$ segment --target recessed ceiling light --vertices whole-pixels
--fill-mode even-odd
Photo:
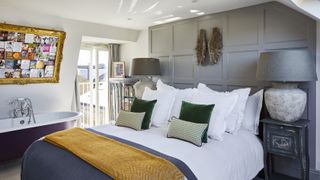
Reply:
[[[204,15],[206,13],[204,12],[198,12],[197,15]]]
[[[182,8],[184,6],[178,5],[177,8]]]
[[[199,10],[195,10],[193,9],[189,11],[192,13],[196,13],[201,12]]]
[[[162,21],[166,22],[170,22],[174,21],[179,20],[182,18],[180,17],[172,17],[174,18],[169,18]]]
[[[170,18],[175,16],[172,14],[169,15],[164,16],[157,18],[156,19],[156,20],[163,19],[165,19]]]
[[[152,23],[157,24],[162,24],[164,22],[162,21],[155,21]]]
[[[170,18],[162,20],[155,21],[152,23],[157,24],[161,24],[171,22],[182,19],[181,17],[174,17]]]

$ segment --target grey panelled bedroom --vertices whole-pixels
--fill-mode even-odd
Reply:
[[[318,78],[320,71],[320,0],[92,0],[88,1],[70,0],[30,0],[26,1],[12,0],[2,0],[0,7],[0,180],[203,180],[320,180],[320,82]]]

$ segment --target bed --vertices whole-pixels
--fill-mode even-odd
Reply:
[[[225,132],[224,141],[215,141],[211,140],[200,148],[188,142],[166,137],[167,133],[167,127],[163,127],[159,128],[153,127],[147,130],[141,131],[136,131],[129,128],[114,126],[116,125],[105,125],[92,128],[93,132],[114,136],[131,142],[136,143],[182,161],[186,164],[197,178],[201,180],[211,179],[224,180],[244,180],[253,179],[263,167],[263,150],[261,142],[259,138],[253,134],[245,130],[240,130],[237,135],[232,135]],[[26,152],[23,159],[21,177],[22,180],[50,180],[65,179],[72,180],[93,179],[97,180],[104,179],[110,179],[108,176],[70,153],[41,140],[34,143]]]

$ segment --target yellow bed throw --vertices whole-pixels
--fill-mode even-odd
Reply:
[[[136,148],[114,140],[97,134],[80,128],[75,128],[58,132],[45,136],[44,141],[53,144],[74,154],[80,158],[116,180],[125,180],[123,179],[138,180],[156,179],[163,180],[179,180],[184,178],[184,176],[176,166],[169,161],[149,153]]]

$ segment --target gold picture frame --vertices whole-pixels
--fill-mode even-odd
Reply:
[[[125,62],[121,61],[123,62],[114,62],[112,63],[113,67],[112,70],[114,79],[115,78],[124,78],[125,76]]]
[[[1,23],[0,24],[0,84],[18,84],[41,83],[58,83],[64,42],[66,35],[65,31],[61,31],[46,29]]]

